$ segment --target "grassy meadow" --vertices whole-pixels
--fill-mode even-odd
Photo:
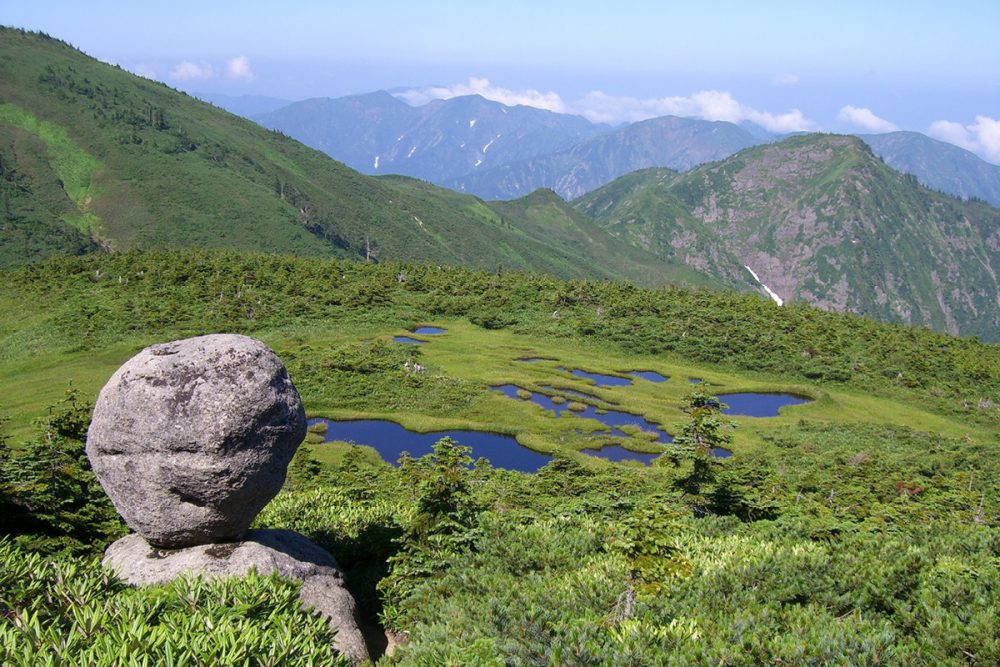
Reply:
[[[161,659],[155,646],[187,647],[190,665],[248,655],[227,638],[251,632],[254,646],[284,646],[287,664],[317,664],[326,634],[287,602],[295,586],[257,578],[222,589],[189,584],[129,593],[92,560],[125,529],[90,473],[82,449],[91,402],[116,367],[149,343],[214,332],[239,332],[262,339],[282,357],[311,417],[389,419],[413,430],[477,429],[514,435],[520,444],[553,455],[553,461],[533,475],[472,464],[460,443],[439,442],[432,454],[388,467],[371,450],[310,435],[291,466],[286,488],[258,518],[258,526],[297,529],[335,554],[370,625],[387,633],[370,639],[379,664],[693,665],[818,664],[989,665],[1000,659],[997,604],[1000,494],[1000,350],[995,345],[727,293],[676,289],[646,290],[622,282],[562,281],[537,275],[406,264],[365,264],[213,250],[184,250],[56,259],[2,272],[0,297],[0,487],[7,538],[0,538],[1,589],[0,654],[12,665],[90,655],[94,664],[117,664],[95,628],[133,648],[126,660]],[[694,423],[735,455],[713,460],[683,442],[649,466],[611,463],[578,451],[612,440],[646,452],[661,447],[642,438],[611,439],[597,422],[552,413],[489,389],[504,383],[548,394],[545,385],[591,393],[602,407],[644,415],[682,441]],[[812,399],[769,418],[727,417],[693,407],[691,393],[790,392]],[[611,374],[647,369],[671,378],[661,384],[635,378],[631,386],[599,387],[558,367]],[[199,625],[228,628],[218,642],[196,640]],[[293,640],[274,638],[282,626],[310,628]],[[441,335],[411,333],[422,324],[443,327]],[[425,341],[421,346],[392,341],[400,334]],[[33,629],[31,618],[43,619],[50,630]],[[245,599],[234,608],[213,600]],[[141,620],[121,626],[123,613]],[[181,625],[173,610],[188,608]],[[62,400],[71,384],[77,398]]]

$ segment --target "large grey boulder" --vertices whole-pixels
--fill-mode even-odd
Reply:
[[[246,336],[217,334],[149,346],[119,368],[99,393],[85,447],[97,478],[128,525],[156,547],[173,548],[241,539],[258,512],[281,490],[287,467],[307,428],[302,403],[280,360],[265,344]]]
[[[146,585],[166,583],[184,574],[202,576],[208,579],[233,576],[244,576],[254,569],[259,574],[266,575],[276,572],[285,577],[302,581],[300,596],[303,606],[322,613],[336,633],[334,648],[358,664],[370,658],[357,621],[357,609],[352,594],[344,587],[342,570],[330,554],[298,533],[286,530],[250,530],[243,541],[201,545],[175,550],[164,550],[151,545],[139,535],[131,534],[115,542],[106,551],[103,563],[131,585]]]

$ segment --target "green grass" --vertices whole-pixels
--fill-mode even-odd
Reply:
[[[98,194],[93,190],[91,177],[94,172],[102,167],[101,162],[74,142],[64,127],[48,121],[40,120],[24,109],[9,103],[2,103],[0,107],[0,122],[27,130],[44,141],[52,157],[52,163],[68,196],[82,211],[90,205],[90,200]]]
[[[282,357],[311,417],[391,419],[413,430],[479,429],[511,434],[523,445],[562,456],[533,475],[427,460],[392,469],[370,448],[323,441],[317,426],[290,467],[288,487],[259,515],[257,526],[298,530],[335,554],[364,613],[407,635],[392,664],[489,664],[499,653],[529,665],[543,659],[572,665],[584,653],[591,664],[992,664],[996,662],[997,517],[1000,512],[1000,412],[1000,347],[796,306],[779,309],[750,296],[685,290],[646,290],[618,282],[566,282],[535,275],[484,273],[432,265],[376,265],[235,252],[187,250],[63,258],[0,273],[0,414],[13,417],[0,458],[0,488],[27,525],[47,526],[54,535],[16,535],[19,545],[59,544],[58,531],[108,523],[95,510],[96,485],[28,484],[19,481],[68,481],[85,472],[81,423],[67,456],[54,457],[46,425],[28,426],[61,398],[70,379],[88,401],[121,363],[146,344],[211,332],[240,332],[262,339]],[[537,393],[545,384],[595,395],[588,403],[641,414],[673,431],[691,418],[681,410],[691,377],[703,378],[702,392],[789,391],[814,399],[771,418],[733,417],[732,458],[707,463],[709,474],[692,485],[696,465],[665,459],[652,466],[614,464],[578,451],[616,442],[599,423],[553,414],[489,389],[508,382]],[[34,646],[111,661],[116,652],[74,633],[83,607],[101,615],[129,599],[184,609],[186,589],[128,593],[89,563],[73,560],[66,571],[36,564],[1,581],[0,597],[15,601],[13,614],[0,614],[0,640],[17,647],[27,636],[12,620],[31,604],[60,621],[54,631],[27,637]],[[558,367],[614,374],[641,369],[671,377],[667,382],[601,388]],[[391,341],[420,324],[444,327],[419,347]],[[205,656],[239,633],[217,639],[201,629],[196,635]],[[638,430],[627,448],[648,453],[663,449]],[[104,540],[88,529],[76,548],[98,552]],[[24,460],[28,452],[61,464],[50,468]],[[147,634],[152,621],[143,616],[129,626]],[[28,560],[0,543],[11,564]],[[407,361],[424,365],[425,374],[406,374]],[[261,583],[233,583],[252,597]],[[89,590],[84,604],[63,592]],[[83,585],[95,575],[112,587]]]

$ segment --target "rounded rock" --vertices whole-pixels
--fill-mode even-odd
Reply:
[[[98,395],[85,449],[97,478],[128,525],[154,546],[167,549],[241,539],[260,510],[277,494],[284,482],[287,466],[306,433],[306,419],[299,395],[279,358],[262,342],[242,335],[216,334],[149,346],[119,368]]]

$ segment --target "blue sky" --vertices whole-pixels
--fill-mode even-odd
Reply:
[[[188,91],[270,95],[291,100],[389,89],[404,91],[413,104],[434,97],[476,92],[507,103],[527,103],[613,123],[670,113],[723,120],[750,120],[774,130],[884,131],[915,129],[966,147],[1000,164],[1000,3],[995,0],[826,2],[783,1],[747,2],[588,2],[584,1],[426,2],[379,0],[360,2],[101,2],[33,1],[0,5],[0,23],[45,31],[95,56]]]

